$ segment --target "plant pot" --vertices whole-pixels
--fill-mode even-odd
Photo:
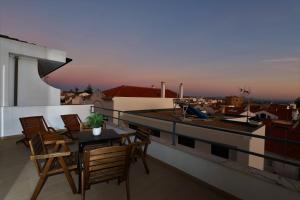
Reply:
[[[101,129],[103,128],[100,127],[98,128],[93,128],[93,135],[95,136],[99,136],[101,133]]]

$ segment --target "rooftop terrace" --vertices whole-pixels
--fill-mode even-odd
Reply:
[[[217,115],[210,117],[207,119],[202,119],[195,117],[189,117],[189,120],[183,121],[182,118],[182,114],[180,110],[181,109],[179,109],[174,112],[173,109],[168,109],[164,110],[155,110],[135,111],[131,112],[133,113],[142,116],[159,119],[161,120],[172,121],[180,122],[193,125],[197,125],[206,127],[224,129],[235,131],[239,131],[248,132],[250,133],[262,126],[248,124],[246,123],[233,121],[225,120],[223,119],[227,119],[222,115]]]
[[[137,199],[153,199],[160,200],[170,199],[174,200],[191,199],[198,199],[201,197],[208,200],[214,200],[231,199],[230,197],[193,178],[153,158],[149,158],[148,162],[150,169],[150,173],[148,176],[145,172],[141,162],[134,163],[131,168],[130,179],[131,194],[132,200]],[[29,159],[29,150],[22,145],[15,145],[16,137],[11,137],[10,139],[0,140],[0,199],[9,200],[20,200],[29,199],[34,189],[37,179],[37,174],[34,165]],[[41,192],[38,199],[50,200],[55,199],[57,200],[80,199],[80,195],[73,194],[70,189],[64,175],[57,175],[49,178]],[[119,199],[126,199],[125,186],[123,182],[120,186],[114,181],[107,183],[93,185],[86,195],[86,199]],[[72,173],[74,180],[76,180],[77,175]]]

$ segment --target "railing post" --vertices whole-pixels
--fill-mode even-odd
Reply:
[[[90,113],[94,113],[95,111],[95,106],[90,106]]]
[[[176,123],[177,122],[173,121],[172,134],[172,145],[176,145]]]
[[[120,127],[120,111],[118,109],[118,127]]]

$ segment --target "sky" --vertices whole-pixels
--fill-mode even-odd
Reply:
[[[165,81],[168,88],[177,91],[180,83],[184,83],[184,95],[216,96],[239,95],[239,87],[245,87],[251,90],[250,96],[254,98],[293,100],[300,95],[300,0],[228,0],[224,1],[214,0],[129,0],[101,1],[33,0],[19,1],[11,0],[7,1],[1,0],[0,13],[0,33],[60,50],[64,50],[73,61],[48,76],[47,82],[56,87],[66,89],[77,87],[84,88],[89,84],[96,88],[103,90],[122,85],[129,85],[149,87],[153,85],[160,88],[160,81]]]

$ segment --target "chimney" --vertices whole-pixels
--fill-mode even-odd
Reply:
[[[166,82],[165,84],[165,82],[161,82],[161,98],[165,98]]]
[[[179,88],[179,98],[183,98],[183,83],[180,83]]]
[[[299,116],[299,111],[297,109],[293,109],[292,114],[292,121],[297,121],[298,120],[300,115]]]

